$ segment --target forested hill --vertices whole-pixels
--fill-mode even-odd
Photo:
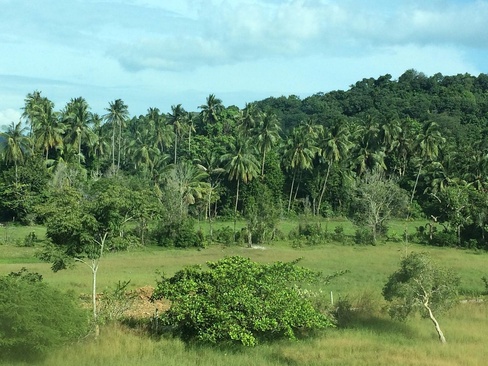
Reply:
[[[358,123],[373,119],[380,124],[395,120],[411,118],[423,123],[429,120],[439,122],[444,131],[453,130],[459,132],[466,129],[459,126],[469,124],[470,132],[477,132],[488,124],[488,74],[482,74],[476,77],[465,73],[452,76],[445,76],[439,73],[429,77],[422,73],[414,70],[408,70],[397,80],[393,80],[391,75],[387,74],[376,79],[368,78],[357,82],[346,91],[334,91],[326,93],[318,93],[302,100],[295,96],[268,98],[256,103],[260,108],[273,110],[280,119],[284,130],[289,130],[303,121],[312,118],[322,122],[326,125],[333,124],[341,119],[348,119]]]
[[[254,214],[287,216],[307,212],[317,216],[346,215],[354,219],[364,208],[357,202],[371,174],[380,174],[382,180],[392,180],[408,197],[408,217],[433,218],[456,236],[458,244],[469,242],[473,245],[487,246],[485,231],[488,225],[488,75],[427,76],[414,70],[408,70],[395,81],[390,75],[360,80],[348,90],[316,94],[302,100],[296,96],[274,97],[248,104],[242,109],[226,104],[211,93],[197,111],[187,111],[177,100],[168,113],[149,105],[146,114],[131,117],[128,105],[120,99],[109,102],[104,111],[93,111],[83,97],[72,98],[60,109],[38,90],[26,95],[22,122],[12,124],[0,136],[0,150],[3,163],[0,168],[0,219],[28,223],[43,222],[46,218],[43,208],[64,189],[75,190],[84,197],[95,182],[109,177],[133,192],[142,192],[138,215],[148,215],[144,219],[164,218],[170,221],[176,217],[247,217]],[[142,199],[152,196],[161,204],[147,208]]]

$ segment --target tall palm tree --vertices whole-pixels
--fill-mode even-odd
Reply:
[[[320,137],[318,146],[320,150],[319,154],[323,160],[325,160],[327,164],[327,168],[326,173],[320,193],[317,209],[320,210],[322,201],[326,188],[331,169],[333,165],[345,159],[350,149],[349,132],[347,125],[338,123],[329,130],[324,130]]]
[[[180,215],[183,216],[185,211],[186,206],[195,204],[197,199],[202,199],[205,195],[210,185],[205,180],[208,174],[203,170],[187,161],[183,161],[175,165],[170,179],[177,188],[179,194],[180,204]]]
[[[220,121],[221,115],[224,108],[221,99],[217,98],[214,94],[210,94],[206,99],[206,104],[199,106],[201,110],[200,114],[202,118],[204,123],[209,124],[214,124]]]
[[[283,161],[286,169],[292,170],[293,174],[289,197],[288,208],[288,212],[290,211],[296,177],[298,172],[304,170],[310,170],[313,165],[313,160],[319,149],[315,146],[315,141],[306,134],[307,129],[296,126],[291,132],[286,141],[284,146]],[[296,189],[298,192],[298,184]]]
[[[211,224],[212,210],[211,205],[214,200],[215,203],[218,199],[217,193],[221,178],[221,174],[225,172],[225,169],[220,166],[221,161],[218,153],[214,150],[204,150],[200,158],[196,162],[198,167],[203,170],[208,174],[208,179],[209,187],[207,205],[207,217],[209,221],[210,225],[210,233],[212,236],[212,228]],[[217,210],[215,204],[215,213]]]
[[[71,100],[67,105],[63,113],[63,117],[66,127],[66,137],[69,143],[70,143],[77,148],[78,161],[81,165],[82,155],[82,140],[87,140],[87,145],[92,145],[94,138],[94,136],[90,128],[90,124],[92,123],[92,115],[89,109],[89,105],[83,97],[78,97]]]
[[[117,170],[120,170],[121,142],[122,128],[129,116],[128,106],[120,99],[118,99],[113,102],[109,102],[109,108],[106,108],[107,114],[104,115],[105,120],[112,125],[112,166],[115,166],[115,141],[116,129],[118,126],[118,147]]]
[[[60,117],[59,113],[54,111],[54,104],[47,99],[40,103],[37,104],[32,107],[30,120],[34,122],[34,132],[32,136],[33,137],[35,146],[42,149],[44,153],[45,159],[47,161],[49,157],[49,152],[51,148],[60,149],[63,147],[63,136],[65,132],[65,125],[60,121]]]
[[[266,155],[280,140],[280,134],[281,128],[277,117],[274,113],[268,112],[270,113],[263,113],[256,130],[257,146],[260,152],[262,157],[261,162],[261,176],[264,177],[264,170]]]
[[[107,154],[110,150],[110,144],[109,142],[110,138],[105,127],[102,124],[102,118],[98,114],[94,113],[92,116],[92,124],[93,122],[92,130],[94,138],[92,147],[91,152],[94,159],[95,171],[92,173],[99,177],[102,161]]]
[[[20,120],[17,124],[11,123],[5,132],[0,132],[0,146],[3,152],[3,157],[6,164],[13,164],[15,168],[15,176],[16,184],[18,181],[18,165],[24,163],[25,155],[29,152],[30,144],[30,139],[24,135],[26,128],[22,127],[22,123]]]
[[[151,125],[154,130],[154,140],[155,144],[162,153],[166,148],[171,145],[172,140],[172,136],[171,127],[167,122],[168,122],[165,115],[160,113],[159,108],[149,108],[146,114],[146,118]]]
[[[245,136],[251,136],[256,127],[257,127],[263,116],[263,115],[258,109],[255,103],[246,103],[245,108],[241,112],[240,119],[238,124],[240,129],[240,133]]]
[[[419,165],[418,171],[412,192],[410,200],[410,204],[412,204],[418,183],[421,172],[424,164],[432,161],[436,159],[439,153],[439,147],[445,142],[445,138],[441,134],[437,123],[433,121],[430,121],[423,126],[422,134],[419,134],[417,139],[415,142],[415,151],[418,151]]]
[[[239,197],[239,192],[240,182],[248,183],[259,174],[259,163],[255,155],[255,150],[251,147],[248,139],[245,139],[240,136],[236,136],[235,142],[231,148],[231,152],[225,154],[221,157],[221,161],[225,164],[224,168],[228,174],[229,180],[235,180],[237,183],[236,191],[235,208],[234,213],[237,214],[237,210]]]
[[[177,157],[178,139],[181,135],[183,131],[184,127],[184,120],[186,116],[186,112],[180,103],[177,105],[172,105],[171,108],[172,112],[167,114],[169,124],[173,126],[174,140],[174,164],[178,163],[177,162]]]
[[[24,101],[24,106],[22,116],[22,118],[25,118],[27,123],[30,127],[29,135],[31,136],[34,132],[36,121],[36,117],[37,111],[35,111],[36,107],[40,104],[42,104],[48,99],[41,96],[41,91],[35,90],[34,92],[28,93]]]

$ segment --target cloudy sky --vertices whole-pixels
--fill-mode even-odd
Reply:
[[[159,0],[0,0],[0,126],[18,121],[26,94],[37,89],[55,103],[56,109],[61,109],[72,98],[84,96],[95,113],[103,114],[110,101],[120,98],[127,104],[132,115],[145,114],[149,107],[157,107],[163,112],[168,112],[173,104],[181,103],[185,109],[197,111],[211,92],[220,98],[226,106],[234,104],[241,107],[250,102],[268,97],[294,94],[303,98],[318,92],[325,92],[338,89],[347,90],[351,84],[365,77],[376,77],[389,73],[396,79],[406,70],[413,68],[430,76],[438,72],[448,75],[466,72],[475,75],[488,72],[488,0]]]

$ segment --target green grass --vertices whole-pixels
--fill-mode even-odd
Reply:
[[[331,243],[319,246],[294,249],[288,240],[267,246],[265,250],[251,249],[239,246],[213,245],[203,250],[179,250],[150,247],[124,252],[107,254],[101,261],[99,272],[99,290],[111,285],[120,280],[131,280],[131,287],[154,286],[158,271],[172,274],[186,265],[201,264],[231,255],[242,255],[260,262],[287,261],[302,257],[301,265],[328,273],[348,269],[349,273],[322,287],[327,297],[331,290],[335,299],[347,298],[360,306],[366,306],[368,310],[348,328],[331,330],[314,338],[297,342],[281,342],[261,345],[251,349],[225,350],[208,347],[187,347],[179,340],[166,338],[154,340],[118,326],[104,327],[98,341],[87,339],[54,352],[42,365],[161,365],[341,365],[483,365],[488,357],[488,306],[486,302],[461,304],[439,318],[448,342],[447,346],[440,346],[430,321],[416,318],[406,323],[393,322],[382,310],[385,303],[381,296],[381,290],[389,275],[398,268],[402,256],[408,251],[425,251],[443,265],[456,269],[461,278],[461,292],[467,296],[480,295],[485,289],[481,277],[488,274],[488,254],[449,248],[437,248],[399,241],[382,242],[375,246],[362,246]],[[51,272],[49,264],[37,261],[33,256],[37,248],[27,248],[6,244],[0,246],[0,276],[24,267],[42,274],[45,281],[62,289],[83,293],[90,293],[91,274],[88,268],[79,264],[70,269],[56,273]],[[390,235],[401,238],[406,227],[411,236],[422,222],[407,223],[394,221],[390,226]],[[344,220],[324,220],[320,223],[330,231],[342,224],[347,235],[353,235],[356,227]],[[11,237],[24,238],[33,228],[11,228],[8,233]],[[285,234],[297,226],[298,221],[283,221],[280,228]],[[214,223],[214,229],[234,223]],[[34,228],[38,237],[43,235],[43,228]]]

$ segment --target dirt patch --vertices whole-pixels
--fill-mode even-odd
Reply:
[[[154,288],[150,286],[145,286],[134,291],[136,296],[132,305],[128,310],[124,312],[125,316],[137,318],[147,318],[151,317],[155,315],[156,309],[160,313],[165,311],[169,309],[170,305],[169,301],[165,300],[157,300],[151,303],[150,299],[154,291]]]

